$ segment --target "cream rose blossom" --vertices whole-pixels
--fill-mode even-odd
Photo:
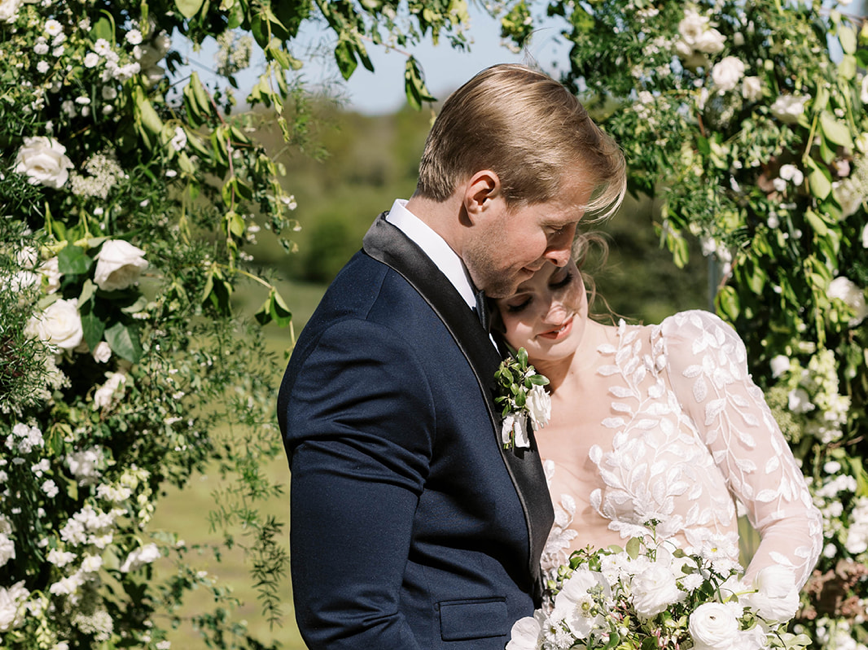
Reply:
[[[787,94],[779,96],[775,101],[770,108],[771,112],[777,119],[786,124],[795,124],[798,120],[799,116],[803,114],[805,109],[805,105],[809,98],[805,96]]]
[[[762,96],[762,83],[759,77],[753,76],[746,76],[742,82],[742,95],[745,100],[750,101],[758,101]]]
[[[741,596],[744,603],[752,608],[761,616],[767,620],[785,622],[794,616],[799,606],[799,596],[793,571],[780,565],[769,565],[761,570],[757,575],[754,584],[755,592]]]
[[[72,350],[81,343],[83,336],[82,322],[77,307],[77,299],[60,299],[51,304],[42,314],[32,318],[28,326],[28,331],[44,341],[65,350]]]
[[[643,617],[650,618],[658,614],[671,605],[682,600],[688,595],[677,587],[676,579],[669,567],[661,562],[656,562],[647,569],[636,575],[632,580],[633,603],[637,613]]]
[[[854,315],[849,322],[849,327],[854,327],[861,323],[868,314],[868,305],[866,305],[864,291],[843,275],[831,281],[828,291],[828,298],[842,301],[846,304],[853,310]]]
[[[22,0],[0,0],[0,23],[12,23],[16,21],[19,9],[22,3],[23,4]]]
[[[715,65],[712,70],[712,78],[715,85],[723,92],[728,92],[734,90],[744,75],[745,67],[744,63],[736,57],[732,56],[727,56]]]
[[[542,385],[534,385],[528,394],[526,403],[534,430],[538,431],[547,425],[549,421],[551,410],[551,397]]]
[[[104,243],[102,248],[96,256],[97,264],[94,276],[94,280],[98,287],[105,291],[111,291],[125,289],[138,280],[142,271],[148,267],[148,263],[144,258],[144,251],[123,240],[109,240]]]
[[[106,363],[111,357],[112,352],[110,347],[107,342],[101,341],[96,347],[92,354],[94,360],[100,363]]]
[[[45,287],[46,293],[51,294],[57,291],[60,287],[60,280],[62,275],[59,271],[59,259],[55,256],[44,262],[39,266],[38,270],[45,280]]]
[[[731,608],[722,603],[706,603],[699,606],[689,617],[688,630],[694,641],[696,650],[735,650],[737,641],[739,637],[739,624]]]
[[[65,154],[66,148],[55,140],[42,136],[24,138],[24,145],[17,153],[15,172],[27,175],[31,184],[39,184],[58,189],[62,187],[68,179],[69,171],[74,165]]]

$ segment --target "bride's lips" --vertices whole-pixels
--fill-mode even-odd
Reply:
[[[557,328],[538,334],[538,337],[555,341],[562,339],[569,335],[573,325],[574,317],[571,316],[570,318]]]

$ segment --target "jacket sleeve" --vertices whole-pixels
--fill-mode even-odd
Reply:
[[[347,320],[328,327],[297,371],[287,407],[285,437],[291,472],[291,568],[296,615],[303,638],[311,650],[336,649],[416,650],[419,646],[399,609],[399,595],[410,546],[414,514],[428,471],[435,427],[433,401],[426,378],[411,347],[392,330],[366,321]]]
[[[731,492],[745,507],[751,523],[761,535],[761,541],[745,573],[746,582],[750,582],[763,567],[776,564],[793,570],[798,588],[803,586],[818,559],[822,543],[822,518],[813,503],[801,471],[766,402],[762,391],[753,381],[748,371],[745,346],[734,330],[715,315],[707,312],[690,311],[666,320],[663,326],[673,388],[711,453]]]

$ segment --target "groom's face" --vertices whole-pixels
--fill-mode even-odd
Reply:
[[[547,262],[564,267],[569,261],[577,224],[589,199],[590,192],[580,183],[564,183],[564,189],[557,198],[545,203],[508,207],[502,197],[494,198],[489,218],[483,222],[464,252],[463,258],[475,285],[492,298],[503,298],[514,294],[521,283],[528,280]]]

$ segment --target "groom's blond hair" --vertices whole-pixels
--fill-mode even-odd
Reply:
[[[450,198],[458,184],[482,169],[497,172],[508,206],[537,204],[555,199],[564,182],[580,178],[593,192],[586,216],[607,216],[615,211],[623,198],[626,186],[625,158],[616,143],[593,122],[579,100],[561,84],[545,74],[517,64],[502,64],[485,69],[453,93],[445,102],[428,136],[420,165],[416,195],[440,202]]]

